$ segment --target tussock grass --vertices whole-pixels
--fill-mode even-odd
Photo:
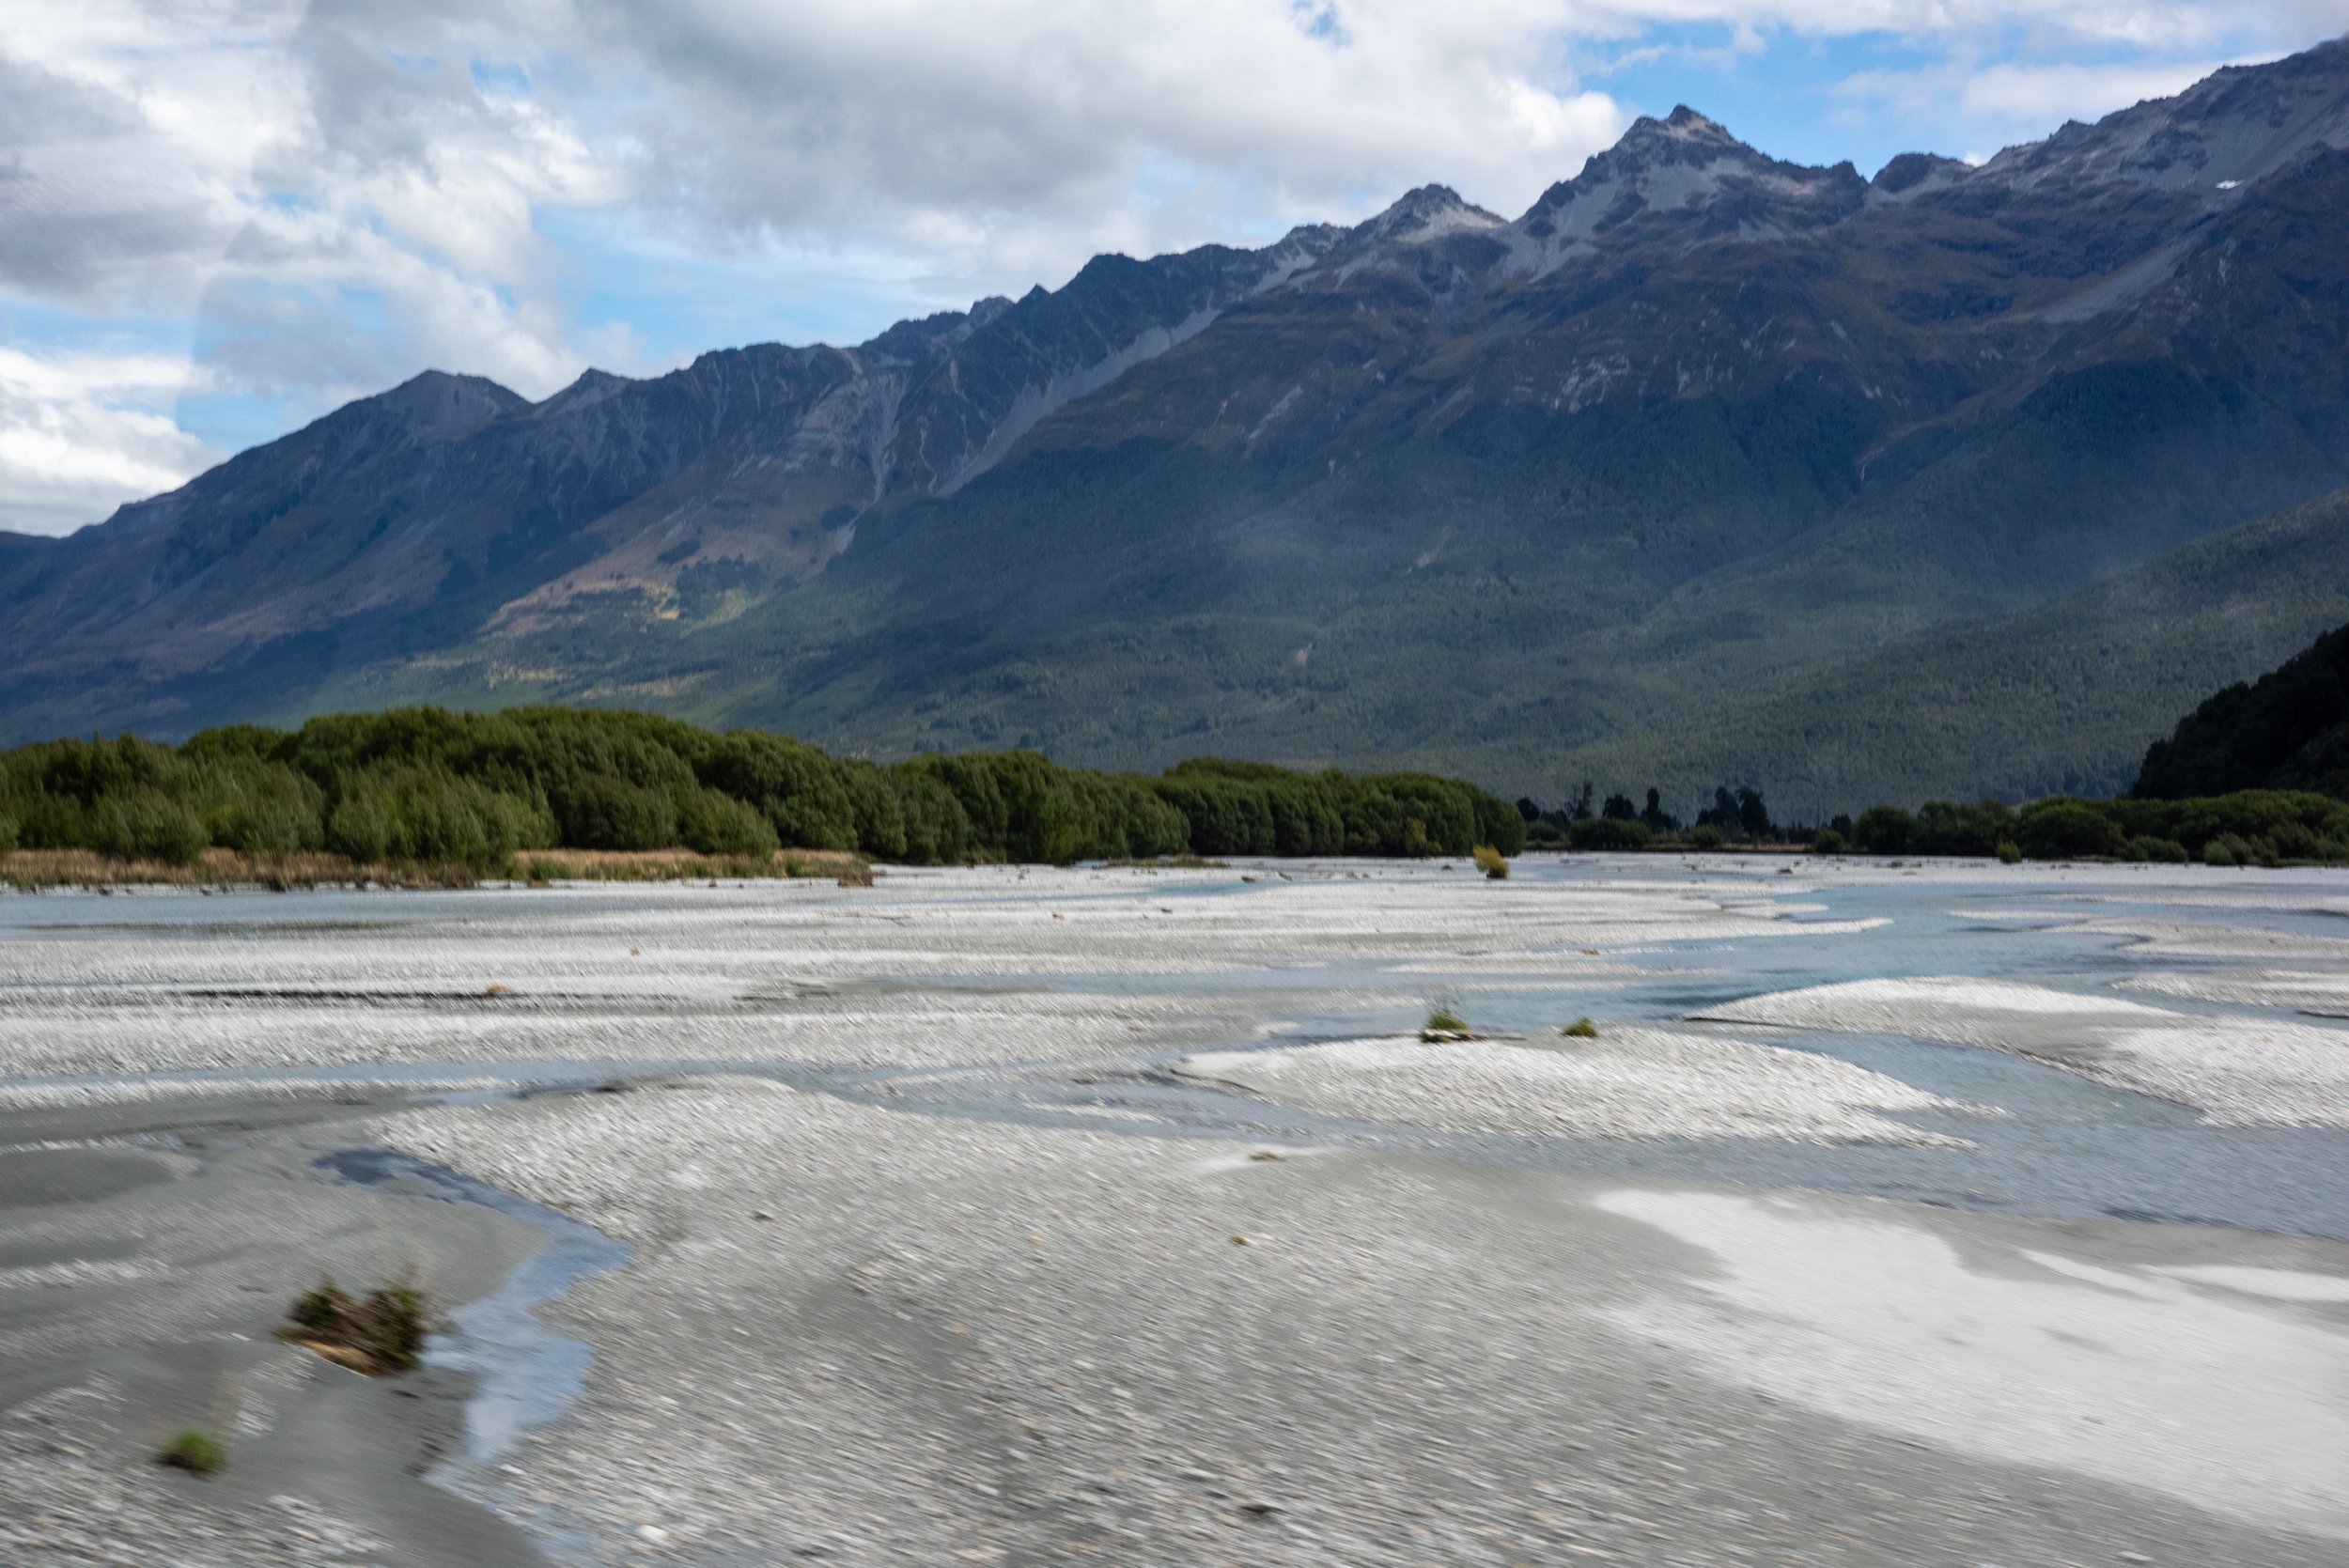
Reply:
[[[414,1368],[435,1318],[427,1294],[412,1285],[382,1285],[363,1297],[350,1296],[329,1279],[296,1299],[288,1311],[288,1323],[279,1330],[280,1337],[348,1368],[375,1376],[390,1375]]]
[[[1439,1000],[1433,1004],[1420,1032],[1420,1039],[1430,1043],[1474,1038],[1470,1025],[1449,1000]]]
[[[224,1446],[202,1431],[191,1428],[179,1433],[157,1455],[157,1464],[183,1469],[200,1476],[210,1476],[226,1467],[228,1456]]]

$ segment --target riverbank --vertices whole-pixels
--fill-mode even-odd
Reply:
[[[513,1484],[552,1499],[587,1563],[620,1564],[654,1540],[669,1561],[783,1560],[795,1552],[851,1563],[1081,1560],[1503,1564],[1532,1560],[1939,1563],[2143,1560],[2272,1567],[2337,1561],[2349,1524],[2336,1461],[2349,1450],[2349,1419],[2329,1383],[2348,1342],[2291,1296],[2349,1284],[2349,1250],[2339,1244],[2115,1223],[2061,1225],[1873,1202],[1503,1172],[1361,1151],[1281,1151],[910,1116],[750,1079],[397,1117],[386,1140],[564,1207],[638,1245],[637,1265],[577,1291],[557,1313],[609,1358],[574,1418],[529,1446]]]
[[[391,1101],[221,1099],[0,1111],[0,1560],[21,1563],[186,1564],[207,1568],[331,1560],[395,1568],[523,1568],[540,1560],[525,1537],[503,1517],[422,1481],[420,1472],[459,1450],[473,1378],[440,1366],[377,1381],[275,1339],[291,1300],[328,1274],[351,1286],[413,1278],[451,1308],[489,1293],[544,1240],[532,1227],[482,1207],[333,1182],[311,1167]],[[164,1467],[155,1458],[179,1431],[201,1429],[226,1448],[228,1467],[208,1478]]]
[[[322,1180],[319,1156],[384,1146],[554,1208],[632,1250],[539,1313],[593,1355],[574,1397],[462,1489],[561,1564],[1076,1562],[1318,1564],[1797,1561],[1860,1565],[2150,1561],[2287,1568],[2336,1561],[2349,1532],[2339,1459],[2349,1452],[2349,1208],[2336,1195],[2347,1145],[2331,1127],[2217,1126],[2167,1101],[2004,1051],[1933,1040],[1934,1007],[1908,998],[1868,1032],[1693,1021],[1735,1001],[1930,972],[2123,1001],[2165,974],[2269,998],[2259,952],[2289,954],[2294,997],[2325,988],[2338,879],[2189,868],[1843,867],[1730,860],[1528,865],[1494,883],[1462,862],[904,870],[865,890],[821,881],[0,901],[0,1101],[26,1143],[194,1130],[131,1152],[138,1182],[116,1194],[76,1175],[0,1251],[1,1309],[29,1313],[65,1288],[70,1312],[0,1320],[0,1423],[36,1464],[0,1512],[86,1545],[57,1560],[149,1565],[179,1509],[204,1568],[327,1560],[395,1566],[445,1548],[395,1529],[411,1492],[315,1461],[336,1442],[258,1436],[215,1483],[157,1471],[125,1411],[183,1413],[213,1388],[197,1372],[283,1350],[259,1339],[321,1257],[357,1284],[418,1257],[478,1295],[505,1255],[444,1227],[477,1206]],[[390,1472],[452,1442],[455,1391],[418,1427],[362,1422]],[[1398,1041],[1439,1000],[1494,1040]],[[307,1428],[269,1373],[257,1392],[278,1435]],[[78,1331],[94,1360],[60,1362],[78,1396],[39,1381]],[[2276,1005],[2196,999],[2215,1017],[2271,1019]]]
[[[780,850],[762,855],[705,856],[687,850],[598,850],[553,848],[517,854],[500,876],[486,878],[477,867],[416,862],[364,862],[322,851],[256,855],[215,846],[184,862],[116,857],[84,849],[19,849],[0,854],[0,887],[24,893],[71,889],[101,892],[176,888],[219,893],[325,889],[458,890],[490,884],[544,885],[553,881],[641,882],[822,878],[852,885],[866,885],[874,874],[870,861],[848,851]]]

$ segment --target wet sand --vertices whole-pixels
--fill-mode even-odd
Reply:
[[[332,1545],[337,1560],[459,1568],[540,1560],[511,1524],[420,1479],[458,1441],[472,1380],[432,1367],[397,1379],[369,1379],[273,1339],[288,1303],[326,1273],[355,1288],[412,1273],[452,1305],[487,1291],[541,1239],[527,1226],[477,1207],[333,1184],[310,1169],[319,1152],[345,1145],[375,1107],[325,1101],[242,1103],[220,1100],[0,1114],[0,1560],[232,1564],[304,1560]],[[230,1460],[226,1471],[203,1480],[153,1463],[165,1441],[190,1426],[219,1434],[226,1419]]]

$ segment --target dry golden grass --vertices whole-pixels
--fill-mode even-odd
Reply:
[[[873,873],[868,862],[853,852],[801,849],[781,850],[768,857],[703,856],[688,850],[609,851],[560,848],[521,852],[515,857],[515,873],[527,881],[581,880],[650,881],[757,878],[829,878],[853,885],[870,885]]]
[[[364,864],[320,851],[260,858],[215,847],[191,864],[117,859],[87,850],[22,849],[0,855],[0,886],[23,890],[129,886],[257,887],[280,891],[312,887],[464,888],[485,880],[480,873],[460,864]],[[785,850],[769,857],[708,857],[688,850],[631,851],[550,849],[519,853],[504,876],[536,884],[558,880],[660,881],[758,878],[830,878],[852,886],[870,886],[874,869],[863,857],[845,851]]]
[[[100,888],[129,885],[291,888],[362,884],[433,888],[468,886],[478,880],[476,874],[462,865],[362,865],[339,856],[316,851],[260,858],[215,847],[190,864],[115,858],[88,850],[20,849],[0,856],[0,884],[24,891],[60,887]]]

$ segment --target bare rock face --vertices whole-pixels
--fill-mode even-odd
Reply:
[[[1690,108],[1642,121],[1512,220],[1428,184],[1358,226],[1305,225],[1267,247],[1096,258],[1064,287],[904,323],[856,348],[748,346],[644,381],[595,372],[537,405],[480,380],[428,372],[60,541],[0,536],[0,704],[15,738],[128,723],[160,734],[389,697],[614,699],[796,726],[885,748],[1034,741],[1097,761],[1145,762],[1215,736],[1231,751],[1324,759],[1435,746],[1470,757],[1531,724],[1553,755],[1702,704],[1728,722],[1842,679],[1893,640],[2016,613],[2349,481],[2349,41],[2206,81],[1972,166],[1916,152],[1875,176],[1772,160]],[[2227,657],[2259,669],[2309,634],[2296,620]],[[1753,741],[1703,766],[1768,773],[1780,741]],[[2182,676],[2205,690],[2243,673],[2214,664]]]

